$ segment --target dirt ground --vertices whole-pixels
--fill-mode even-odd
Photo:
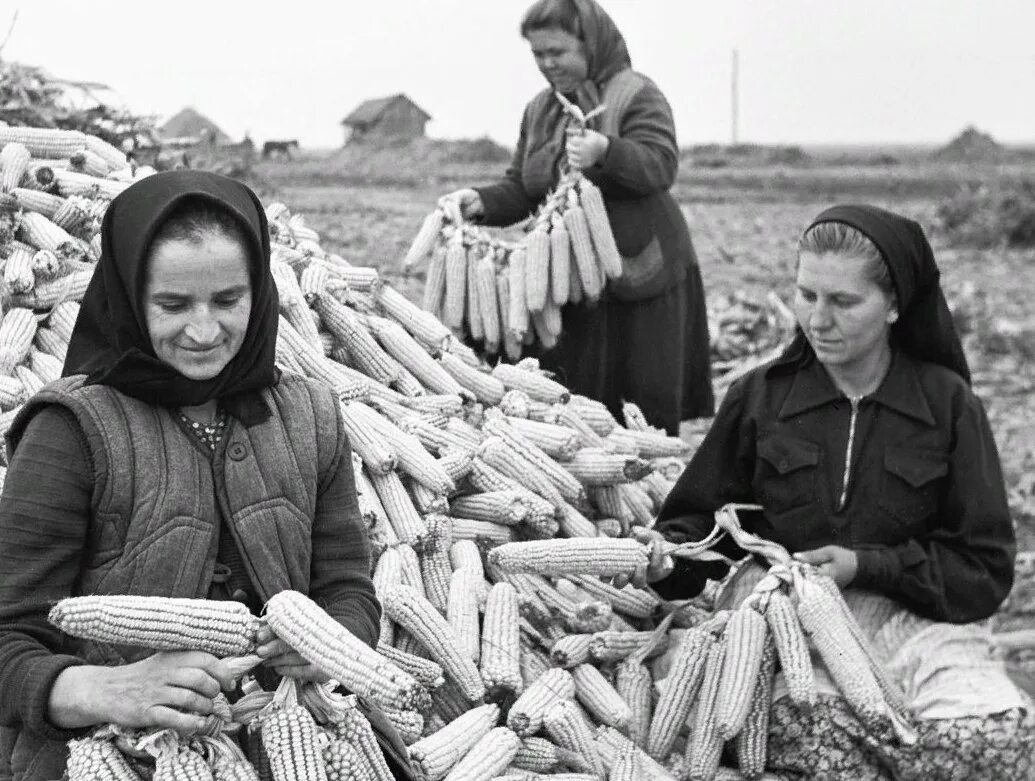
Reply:
[[[822,209],[836,202],[869,202],[909,215],[923,224],[934,245],[951,305],[965,333],[965,343],[974,374],[974,388],[986,405],[1002,457],[1017,527],[1020,552],[1018,586],[998,621],[1004,627],[1031,626],[1035,618],[1035,363],[1035,309],[1030,302],[1035,288],[1035,250],[978,250],[955,246],[937,229],[936,204],[964,183],[989,183],[1003,177],[1035,176],[1035,166],[1027,170],[989,165],[955,166],[927,162],[878,166],[821,165],[696,169],[685,165],[673,190],[690,224],[709,297],[740,291],[762,301],[770,290],[790,302],[795,244],[802,228]],[[404,277],[398,265],[421,221],[440,196],[458,187],[494,181],[506,166],[500,162],[425,165],[401,155],[391,164],[360,167],[332,157],[262,164],[255,171],[255,184],[265,199],[280,199],[321,234],[323,244],[356,264],[376,266],[406,294],[416,298],[423,287],[423,271]]]

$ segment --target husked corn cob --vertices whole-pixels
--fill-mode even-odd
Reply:
[[[638,482],[639,486],[650,498],[656,510],[660,509],[674,485],[674,481],[669,481],[656,471],[647,475]]]
[[[397,425],[404,431],[417,438],[427,450],[441,454],[447,449],[454,449],[454,460],[461,461],[466,460],[459,455],[461,451],[477,449],[477,444],[471,445],[453,434],[427,421],[411,414],[404,417],[397,421]],[[456,483],[457,478],[440,457],[440,463]]]
[[[491,586],[486,579],[482,559],[477,544],[471,540],[455,540],[451,547],[449,554],[450,562],[454,571],[466,566],[473,570],[476,583],[476,591],[479,609],[483,610]]]
[[[605,662],[622,660],[642,649],[655,641],[654,632],[650,631],[633,632],[612,630],[597,631],[592,636],[590,651],[591,655],[597,660]],[[667,636],[656,644],[650,656],[664,652],[668,641]]]
[[[274,781],[325,781],[327,777],[319,741],[319,731],[313,717],[305,707],[295,703],[276,709],[262,720],[261,727],[262,742],[269,760]]]
[[[415,507],[421,515],[431,514],[447,514],[449,507],[448,500],[444,494],[436,492],[409,477],[405,482],[408,491]]]
[[[513,527],[496,523],[463,518],[454,518],[453,529],[453,540],[470,540],[481,543],[495,545],[500,545],[512,542],[516,538]]]
[[[386,474],[371,474],[370,479],[386,513],[397,538],[405,543],[415,543],[427,534],[427,526],[415,508],[411,499],[397,473],[391,471]]]
[[[520,747],[522,739],[506,727],[495,727],[480,739],[457,764],[446,777],[447,781],[491,781],[509,765]]]
[[[400,542],[391,525],[386,512],[373,486],[365,472],[362,461],[357,454],[353,452],[353,468],[357,499],[360,512],[370,531],[370,535],[372,543],[381,543],[386,547],[390,547]]]
[[[466,256],[467,281],[466,286],[466,319],[469,333],[472,339],[480,342],[484,337],[484,329],[482,319],[482,308],[479,298],[479,290],[476,280],[476,267],[478,259],[478,253],[476,247],[471,247]]]
[[[159,781],[213,781],[214,777],[205,759],[185,745],[178,748],[162,752],[157,758],[153,779]],[[276,776],[277,781],[299,778],[296,775]],[[315,780],[320,776],[312,776]]]
[[[724,638],[720,638],[709,648],[701,685],[689,719],[690,733],[686,748],[685,755],[689,761],[691,776],[709,780],[714,777],[720,762],[723,740],[719,732],[716,717],[716,707],[718,703],[719,689],[725,656],[728,651]]]
[[[515,417],[507,417],[506,420],[513,430],[541,449],[548,455],[559,460],[568,460],[582,447],[580,435],[569,427]]]
[[[384,707],[402,710],[413,708],[420,709],[426,702],[427,695],[414,678],[375,652],[306,596],[294,591],[283,591],[271,597],[266,606],[266,620],[272,630],[307,660],[354,692],[370,699]]]
[[[478,600],[478,593],[482,582],[474,569],[462,568],[453,572],[449,579],[446,614],[448,621],[460,643],[461,649],[477,664],[480,658],[481,645],[482,639],[480,634]]]
[[[315,297],[312,305],[325,326],[346,349],[358,369],[362,371],[372,379],[385,385],[389,385],[397,379],[401,371],[402,367],[396,359],[387,354],[356,315],[332,296],[322,295]]]
[[[509,252],[507,276],[507,307],[506,311],[507,333],[520,341],[529,328],[529,318],[527,300],[526,254],[522,248],[518,247]]]
[[[328,781],[366,781],[370,777],[365,766],[365,760],[359,750],[347,741],[338,739],[333,739],[328,741],[322,750],[322,757]],[[386,715],[391,721],[391,717],[386,711]]]
[[[493,375],[502,381],[507,390],[521,390],[531,398],[548,404],[565,403],[570,399],[570,392],[562,385],[536,371],[520,368],[511,364],[499,363],[492,370]]]
[[[633,715],[631,709],[612,685],[597,668],[587,663],[575,667],[571,672],[575,682],[577,699],[596,718],[598,722],[624,730],[629,726]]]
[[[515,526],[525,520],[529,514],[530,508],[528,501],[520,492],[504,490],[500,491],[489,491],[453,499],[450,505],[450,511],[454,516]]]
[[[505,571],[567,576],[580,574],[610,577],[620,574],[630,574],[647,567],[647,554],[645,546],[632,539],[598,538],[561,539],[511,543],[494,548],[489,554],[489,562]]]
[[[542,310],[547,301],[550,278],[550,238],[544,223],[535,227],[526,237],[525,242],[526,247],[525,278],[526,304],[530,312],[536,312]]]
[[[631,709],[632,719],[629,726],[630,736],[641,749],[645,746],[650,727],[652,712],[652,698],[653,680],[649,669],[637,660],[629,659],[617,666],[615,682],[616,689]]]
[[[424,517],[427,532],[416,545],[425,591],[428,599],[441,614],[445,615],[448,607],[452,568],[449,558],[449,549],[452,543],[451,536],[451,520],[447,515],[431,514]]]
[[[443,725],[449,723],[479,704],[471,702],[461,690],[454,680],[447,678],[444,684],[432,693],[432,714],[438,716],[441,720]]]
[[[528,503],[528,513],[523,520],[530,525],[538,527],[548,523],[558,511],[553,503],[527,488],[520,482],[488,464],[482,459],[477,457],[472,460],[472,469],[470,475],[470,483],[481,492],[503,491],[516,492]]]
[[[521,643],[521,657],[519,662],[524,690],[534,683],[551,668],[548,656],[539,646],[533,646],[531,640],[522,634]]]
[[[522,770],[534,773],[543,773],[553,775],[549,772],[560,767],[575,767],[579,769],[588,769],[588,764],[581,756],[542,737],[531,736],[523,739],[519,748],[512,761],[511,767],[517,770]]]
[[[33,373],[45,383],[49,383],[55,381],[60,378],[63,368],[63,363],[55,357],[49,354],[30,347],[29,354],[29,364]]]
[[[352,694],[344,698],[348,706],[339,712],[334,727],[334,733],[340,739],[357,748],[365,760],[365,765],[370,772],[372,781],[394,781],[394,777],[388,767],[371,726],[366,718],[356,707],[356,699]]]
[[[22,372],[26,371],[25,367],[19,366],[16,370],[16,377],[0,377],[0,408],[6,411],[18,406],[22,403],[44,383],[37,379],[31,386],[21,379]],[[29,375],[35,377],[30,370]]]
[[[632,431],[627,432],[635,443],[641,457],[647,459],[672,456],[683,457],[689,455],[691,448],[690,443],[678,437],[672,437],[649,431]]]
[[[499,403],[505,392],[504,384],[490,373],[471,367],[460,359],[448,353],[443,353],[439,360],[447,372],[462,386],[468,390],[481,402],[494,405]]]
[[[23,145],[33,157],[67,159],[77,152],[87,148],[86,135],[78,131],[14,126],[0,126],[0,148],[14,143]]]
[[[377,561],[372,577],[376,595],[380,599],[387,589],[402,582],[402,562],[400,553],[397,549],[389,547],[383,551]],[[378,643],[378,650],[392,645],[394,628],[390,619],[382,612],[380,620],[380,631]]]
[[[247,759],[243,752],[233,740],[224,735],[214,737],[200,737],[196,738],[205,757],[211,769],[215,781],[259,781],[259,776],[257,771]]]
[[[496,436],[490,436],[481,443],[478,455],[484,462],[513,480],[523,484],[556,508],[561,506],[564,500],[557,488],[536,464],[528,461],[507,442]]]
[[[648,589],[641,589],[628,585],[620,589],[596,578],[584,575],[573,575],[571,579],[573,583],[596,598],[605,600],[617,611],[625,615],[637,618],[651,618],[657,615],[663,603],[656,593]]]
[[[602,271],[608,279],[619,277],[623,271],[622,260],[612,232],[601,192],[590,180],[582,177],[578,183],[579,203],[585,215],[593,247]]]
[[[636,753],[632,748],[627,747],[619,753],[614,764],[611,769],[608,777],[608,781],[637,781],[641,776]]]
[[[418,263],[431,252],[435,246],[444,223],[445,215],[443,209],[437,208],[425,217],[404,258],[403,263],[404,268],[409,268]]]
[[[379,644],[377,652],[412,676],[423,686],[430,691],[438,688],[444,684],[444,674],[440,665],[432,660],[409,653],[388,645],[383,646]]]
[[[889,713],[881,688],[860,645],[852,635],[836,602],[822,587],[802,577],[796,585],[799,595],[797,611],[802,628],[818,652],[831,677],[852,709],[863,723],[869,727],[879,724]]]
[[[570,280],[572,272],[570,258],[570,239],[562,217],[555,212],[551,217],[551,225],[549,234],[550,256],[550,296],[554,304],[562,306],[568,302],[570,291]]]
[[[463,652],[460,641],[446,620],[426,598],[407,586],[397,586],[388,590],[383,602],[383,607],[394,621],[403,626],[427,648],[432,658],[442,666],[444,671],[456,681],[467,698],[472,701],[480,700],[485,694],[485,688],[473,660]]]
[[[587,218],[577,199],[576,193],[573,189],[569,194],[568,208],[563,215],[564,223],[571,241],[574,266],[577,270],[581,288],[586,299],[591,302],[596,301],[600,297],[603,287],[601,272],[593,245]]]
[[[549,479],[564,500],[578,505],[585,501],[585,492],[579,482],[560,465],[547,455],[544,451],[512,428],[507,422],[505,417],[497,410],[487,410],[482,427],[487,434],[499,437],[526,461],[539,470]],[[554,507],[560,510],[562,506],[554,500]]]
[[[596,749],[593,733],[574,702],[569,699],[559,699],[548,706],[543,716],[543,726],[550,737],[559,745],[577,754],[599,778],[604,778],[606,774],[600,757]]]
[[[125,153],[115,147],[111,144],[98,137],[86,134],[85,139],[85,148],[105,161],[111,171],[126,170],[128,163]]]
[[[565,668],[571,668],[590,660],[590,645],[593,635],[589,633],[568,634],[554,643],[550,650],[550,659],[555,665]]]
[[[442,313],[442,320],[444,324],[453,329],[459,329],[463,326],[467,289],[467,251],[464,246],[462,233],[458,230],[447,244],[445,261],[446,275],[445,297]]]
[[[709,652],[715,642],[714,635],[702,628],[690,630],[681,643],[670,667],[670,674],[665,680],[655,707],[645,748],[651,757],[660,760],[669,754],[679,732],[687,720],[703,679]]]
[[[2,145],[0,152],[0,192],[7,193],[13,192],[18,186],[26,172],[32,155],[23,143],[11,142]]]
[[[490,699],[502,701],[520,693],[524,688],[520,670],[520,630],[518,593],[511,583],[499,582],[492,587],[487,598],[483,628],[480,671]]]
[[[595,735],[596,747],[606,767],[612,767],[622,752],[626,750],[632,750],[635,754],[638,762],[646,777],[656,778],[660,781],[674,781],[663,766],[638,747],[626,736],[614,728],[606,725],[602,725],[597,728]]]
[[[397,730],[404,743],[409,745],[419,740],[423,732],[425,725],[424,717],[418,712],[410,710],[403,711],[385,710],[384,714]]]
[[[463,396],[463,389],[427,351],[401,326],[391,321],[368,318],[367,322],[371,325],[377,339],[388,353],[392,356],[427,388],[436,393]]]
[[[277,356],[287,358],[297,364],[305,375],[329,384],[340,398],[347,399],[369,395],[371,384],[365,376],[358,383],[349,376],[349,371],[346,367],[328,359],[317,346],[307,341],[297,330],[288,319],[281,315],[277,332]]]
[[[95,198],[113,199],[129,186],[129,182],[119,181],[114,179],[97,177],[65,169],[53,168],[53,178],[59,193],[64,196],[80,195]]]
[[[426,596],[417,553],[411,545],[404,542],[392,548],[398,553],[402,577],[402,584],[412,587],[420,594]]]
[[[617,422],[603,403],[578,394],[570,394],[569,407],[601,437],[606,437],[616,429]]]
[[[575,682],[570,672],[559,668],[551,668],[528,685],[512,706],[508,714],[507,725],[520,736],[527,737],[538,732],[543,722],[543,717],[551,705],[562,700],[571,700],[575,694]]]
[[[477,287],[481,318],[484,334],[484,340],[486,352],[491,353],[498,353],[500,344],[504,329],[497,287],[495,266],[493,260],[494,253],[490,253],[477,260],[474,269],[474,283]]]
[[[121,753],[110,740],[87,737],[68,741],[69,757],[66,770],[68,781],[141,781],[141,777],[135,772]],[[0,127],[1,134],[6,128]]]
[[[596,537],[598,533],[594,524],[590,521],[577,509],[570,504],[566,502],[560,511],[559,528],[564,536],[572,538],[581,537]]]
[[[649,495],[635,482],[628,482],[616,486],[619,495],[628,515],[632,525],[648,527],[652,526],[654,522],[654,507]]]
[[[716,702],[715,716],[720,737],[724,740],[729,740],[741,730],[750,710],[753,692],[759,673],[768,632],[765,619],[758,611],[749,606],[742,606],[731,614],[725,630],[726,652]]]
[[[446,288],[446,251],[444,246],[438,246],[432,250],[428,267],[422,301],[422,308],[437,316],[441,315]]]
[[[242,603],[225,601],[121,595],[92,595],[62,599],[51,609],[48,618],[51,623],[66,634],[83,639],[136,646],[156,650],[199,650],[221,657],[245,655],[252,650],[258,621]]]
[[[65,200],[59,196],[33,189],[18,187],[10,191],[15,198],[19,207],[25,210],[38,212],[49,218],[53,217]]]
[[[45,216],[36,212],[23,212],[19,218],[19,234],[25,242],[38,249],[43,249],[57,252],[62,245],[75,243],[73,237]]]
[[[604,452],[591,448],[583,448],[577,452],[573,458],[561,465],[582,483],[592,486],[609,486],[641,479],[652,470],[650,463],[632,456]]]
[[[558,343],[562,328],[562,320],[560,308],[554,305],[552,301],[548,301],[543,309],[532,313],[531,317],[535,334],[544,349],[552,349]]]
[[[431,781],[441,781],[462,757],[466,755],[479,740],[493,729],[499,717],[499,707],[494,704],[487,704],[472,709],[457,718],[438,731],[416,742],[409,747],[410,758],[421,778]]]
[[[456,487],[451,477],[425,449],[418,438],[404,431],[369,406],[353,402],[345,408],[353,420],[357,419],[374,431],[396,454],[399,468],[435,492],[444,494],[453,491]]]
[[[743,726],[733,741],[740,771],[747,779],[759,778],[764,773],[767,754],[768,728],[772,701],[772,689],[777,658],[776,648],[771,635],[766,640],[758,675],[753,691],[748,715]]]
[[[33,269],[33,250],[25,244],[18,242],[13,244],[3,268],[4,284],[5,290],[10,294],[22,294],[30,292],[34,288],[36,281]]]
[[[408,631],[401,627],[397,627],[394,634],[394,647],[402,652],[422,658],[426,658],[430,659],[430,654],[426,647],[415,637]]]

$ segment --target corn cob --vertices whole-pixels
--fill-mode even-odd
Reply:
[[[31,154],[24,144],[16,142],[5,143],[0,151],[0,193],[11,193],[16,189],[27,171]]]
[[[603,287],[603,283],[586,216],[577,199],[576,192],[572,189],[569,193],[568,207],[562,216],[571,242],[574,261],[573,266],[577,269],[581,288],[584,296],[590,303],[599,299]]]
[[[33,269],[33,250],[19,241],[12,246],[9,256],[3,266],[4,284],[6,292],[10,294],[24,294],[30,292],[34,288],[36,281]]]
[[[682,641],[670,668],[670,673],[661,690],[652,719],[645,749],[652,758],[660,759],[668,755],[681,728],[687,720],[703,679],[710,649],[715,642],[714,636],[703,628],[689,631]]]
[[[69,159],[73,170],[96,177],[102,178],[107,176],[114,171],[107,161],[89,149],[84,149],[72,155]]]
[[[330,739],[322,749],[322,757],[328,781],[367,781],[370,777],[365,766],[365,759],[358,749],[345,740]],[[386,711],[386,717],[391,718]]]
[[[605,630],[593,633],[590,648],[590,653],[596,660],[604,662],[623,660],[647,646],[655,642],[654,632],[650,631],[634,632]],[[655,644],[651,654],[663,653],[667,645],[667,637],[661,641]]]
[[[575,703],[569,699],[561,699],[549,705],[543,716],[543,726],[548,734],[557,744],[579,755],[599,778],[605,777],[605,771],[596,747],[592,731],[580,713]]]
[[[477,571],[467,568],[461,568],[450,575],[446,613],[448,621],[460,643],[461,650],[477,664],[480,658],[481,639],[479,625],[478,594],[481,583]]]
[[[411,675],[423,686],[430,691],[441,687],[445,682],[443,670],[440,665],[432,660],[408,653],[389,645],[383,646],[379,645],[377,650],[380,654],[403,670]]]
[[[392,547],[400,541],[393,528],[386,512],[372,484],[364,471],[362,461],[357,454],[353,452],[353,466],[355,487],[360,514],[368,526],[371,543],[381,544],[385,547]]]
[[[52,328],[46,327],[42,327],[37,329],[34,339],[34,344],[40,349],[54,356],[63,362],[68,349],[68,341],[61,338]]]
[[[575,504],[582,504],[585,500],[585,492],[580,483],[559,464],[547,455],[544,451],[512,428],[498,410],[488,410],[482,428],[487,434],[499,437],[525,461],[543,473],[553,485],[564,500]],[[561,505],[552,499],[555,508],[561,510]]]
[[[639,487],[647,494],[656,510],[659,510],[674,485],[674,482],[668,481],[659,473],[655,471],[647,475],[638,482]]]
[[[558,511],[552,503],[527,488],[520,482],[501,472],[488,464],[483,459],[475,457],[472,461],[472,467],[470,475],[470,483],[478,490],[483,492],[506,491],[518,493],[527,502],[529,510],[524,520],[531,525],[540,526],[552,519]]]
[[[424,707],[427,695],[414,678],[376,653],[304,595],[294,591],[283,591],[271,597],[266,606],[266,620],[272,630],[308,661],[353,691],[385,707],[400,710]],[[394,593],[390,587],[388,594]]]
[[[126,170],[128,163],[125,153],[115,147],[111,144],[98,137],[87,134],[85,138],[85,148],[105,161],[111,171]]]
[[[528,461],[507,442],[496,436],[490,436],[482,442],[477,456],[487,464],[513,480],[522,483],[541,497],[547,500],[555,509],[563,505],[564,499],[552,481],[533,463]]]
[[[539,224],[525,238],[526,255],[525,262],[525,282],[526,304],[529,311],[534,312],[542,310],[547,301],[550,278],[550,239],[545,225]]]
[[[450,505],[450,511],[454,516],[497,523],[512,526],[519,524],[528,517],[530,510],[529,502],[519,491],[489,491],[468,496],[455,498]]]
[[[204,651],[220,657],[245,655],[254,647],[254,635],[259,621],[239,602],[138,596],[96,595],[61,599],[52,609],[48,617],[51,623],[66,634],[83,639],[136,646],[156,650],[193,650]]]
[[[427,532],[416,545],[424,587],[427,598],[441,614],[445,615],[448,607],[452,569],[449,559],[449,549],[452,543],[451,536],[451,519],[444,515],[432,514],[424,517]]]
[[[627,432],[635,443],[642,458],[649,459],[660,457],[685,457],[689,455],[691,450],[690,443],[678,437],[672,437],[648,431],[632,431]]]
[[[751,706],[752,696],[759,672],[766,643],[767,631],[765,618],[756,610],[749,606],[743,606],[733,612],[725,628],[726,652],[717,696],[715,716],[720,737],[724,740],[728,740],[741,731]]]
[[[558,522],[560,530],[564,536],[572,538],[581,537],[592,537],[597,536],[597,530],[593,523],[586,518],[582,513],[566,501],[559,513],[560,517]]]
[[[590,486],[609,486],[641,479],[652,470],[650,463],[632,456],[604,452],[591,448],[583,448],[570,460],[560,465],[581,482]]]
[[[454,518],[453,529],[453,540],[469,540],[488,545],[502,545],[514,541],[515,535],[513,527],[503,525],[496,523],[463,518]]]
[[[562,217],[555,212],[551,217],[551,223],[549,235],[550,269],[550,296],[554,304],[562,306],[568,302],[569,298],[571,273],[570,252],[570,239]]]
[[[243,752],[233,740],[224,735],[212,737],[199,736],[195,739],[212,770],[214,781],[259,781],[259,776],[257,771],[247,759]]]
[[[404,586],[397,586],[388,590],[383,603],[384,608],[392,619],[404,627],[426,647],[434,660],[440,664],[447,675],[451,676],[460,686],[465,696],[472,701],[480,700],[485,695],[485,689],[474,663],[461,649],[461,643],[450,625],[428,600],[411,588]]]
[[[421,778],[427,781],[438,781],[444,778],[462,757],[466,755],[479,740],[493,729],[499,716],[499,707],[494,704],[486,704],[470,710],[449,723],[439,731],[416,742],[409,747],[409,754],[415,770]]]
[[[63,368],[63,364],[60,360],[49,354],[30,347],[29,354],[29,364],[32,371],[43,383],[48,383],[53,382],[60,378]]]
[[[401,480],[394,471],[386,474],[371,474],[370,479],[386,513],[397,538],[406,543],[415,543],[427,535],[428,530],[424,520],[420,517]]]
[[[619,496],[629,518],[630,524],[636,526],[651,527],[654,522],[654,507],[650,496],[635,482],[629,482],[616,486]]]
[[[435,209],[424,218],[420,227],[404,258],[403,263],[404,268],[409,268],[418,263],[433,250],[443,225],[445,215],[443,209]]]
[[[751,779],[760,777],[764,773],[767,755],[768,728],[772,701],[772,690],[777,657],[775,645],[770,635],[766,640],[757,680],[754,684],[749,712],[745,723],[734,739],[733,743],[739,768],[744,777]]]
[[[128,187],[129,183],[107,178],[101,178],[61,168],[52,168],[53,179],[59,194],[66,197],[76,195],[111,200]]]
[[[44,281],[38,280],[31,291],[24,293],[11,295],[9,302],[12,307],[21,307],[40,310],[52,308],[63,301],[81,299],[85,293],[93,274],[93,268],[87,268],[74,271],[56,279]]]
[[[394,647],[398,650],[405,653],[422,658],[430,659],[430,653],[426,647],[415,637],[409,632],[401,627],[396,627],[394,635]]]
[[[478,703],[471,702],[452,678],[447,678],[444,684],[432,693],[432,713],[438,715],[444,724],[448,723],[475,707]]]
[[[404,328],[393,322],[368,317],[367,322],[372,328],[378,340],[387,352],[392,356],[427,388],[435,393],[463,396],[464,392],[461,386],[445,370]]]
[[[347,350],[356,367],[372,379],[385,385],[390,385],[398,379],[402,366],[396,359],[387,354],[371,335],[360,319],[345,306],[331,296],[321,295],[315,297],[312,304],[326,328]]]
[[[627,747],[619,753],[614,764],[610,770],[608,777],[608,781],[637,781],[642,775],[637,758],[636,752],[631,747]]]
[[[519,340],[525,335],[529,327],[529,319],[527,302],[526,277],[526,255],[524,250],[519,247],[511,251],[508,258],[507,281],[508,279],[506,317],[508,334]]]
[[[461,462],[469,462],[469,457],[461,457],[460,452],[477,449],[477,444],[472,445],[464,440],[447,431],[411,414],[399,418],[396,422],[400,429],[416,437],[427,450],[441,454],[447,449],[455,450],[453,460]],[[446,465],[441,458],[440,462],[456,483],[458,478]]]
[[[344,698],[347,706],[338,712],[333,731],[337,738],[357,748],[365,760],[365,765],[371,774],[371,781],[394,781],[394,777],[388,767],[369,722],[356,707],[356,699],[352,694]]]
[[[290,358],[302,371],[305,375],[324,382],[332,387],[340,399],[348,399],[368,396],[372,385],[366,377],[361,375],[359,380],[353,379],[346,367],[328,359],[322,354],[322,349],[307,341],[283,314],[279,320],[276,349],[278,358]]]
[[[382,552],[374,569],[372,581],[379,600],[389,587],[402,583],[402,561],[400,553],[397,549],[389,547]],[[382,612],[380,619],[380,631],[378,643],[378,650],[392,645],[394,628],[390,619]]]
[[[205,759],[184,745],[178,749],[164,752],[158,756],[153,777],[154,781],[213,781],[214,777]],[[289,775],[279,777],[275,776],[277,781],[298,778],[298,776]],[[316,780],[319,776],[311,776]]]
[[[525,690],[532,685],[544,674],[551,669],[548,656],[540,647],[531,645],[532,641],[522,635],[521,642],[521,657],[519,662],[523,687]]]
[[[505,571],[567,576],[580,574],[610,577],[620,574],[630,574],[647,567],[647,552],[643,545],[632,539],[600,538],[561,539],[511,543],[493,549],[489,554],[489,562]]]
[[[491,586],[486,579],[481,554],[476,543],[470,540],[456,540],[451,547],[449,554],[450,562],[454,571],[464,567],[472,569],[474,573],[476,595],[479,609],[484,610],[486,600]]]
[[[418,712],[411,710],[401,711],[385,710],[384,714],[393,725],[405,744],[409,745],[419,740],[422,735],[425,725],[424,717]]]
[[[629,726],[630,736],[641,749],[645,746],[651,723],[653,682],[650,670],[637,660],[630,659],[623,662],[618,666],[615,681],[616,689],[631,709],[632,719]]]
[[[74,238],[44,215],[34,212],[23,212],[19,219],[19,234],[25,242],[38,249],[43,249],[56,252],[65,244],[75,244]]]
[[[432,250],[426,276],[425,286],[423,294],[422,305],[423,309],[437,316],[441,315],[446,289],[446,251],[444,246],[437,246]]]
[[[600,723],[626,730],[632,719],[632,711],[612,685],[606,680],[599,670],[587,663],[574,667],[572,674],[576,688],[576,697]]]
[[[565,668],[571,668],[589,661],[590,657],[589,651],[592,634],[586,633],[568,634],[556,642],[550,649],[550,659],[555,665]]]
[[[459,329],[463,326],[466,299],[467,271],[467,252],[464,246],[462,233],[458,230],[449,241],[446,248],[445,266],[446,270],[446,280],[444,301],[442,311],[442,322],[450,328]]]
[[[15,371],[16,377],[0,377],[0,408],[5,411],[13,409],[21,404],[43,385],[42,381],[24,366],[18,366]],[[27,380],[29,384],[21,376],[26,371],[31,379]]]
[[[571,394],[568,404],[570,409],[574,412],[601,437],[606,437],[617,428],[617,422],[605,406],[600,402],[578,394]]]
[[[402,584],[412,587],[421,595],[425,595],[425,591],[419,563],[418,555],[409,543],[401,543],[393,548],[398,554],[402,579]]]
[[[110,740],[87,737],[68,741],[69,757],[66,770],[68,781],[141,781],[141,777],[135,772],[124,757]],[[6,128],[0,127],[0,135]]]
[[[802,577],[796,585],[799,595],[797,611],[802,628],[818,652],[831,677],[854,712],[867,727],[875,727],[889,714],[884,695],[863,650],[846,625],[844,617],[834,599],[820,586]]]
[[[622,752],[630,749],[635,753],[636,758],[646,777],[660,781],[676,781],[662,765],[637,746],[626,736],[614,728],[604,725],[597,727],[595,737],[596,747],[606,767],[612,767]]]
[[[589,180],[584,177],[578,183],[579,203],[583,210],[594,250],[602,272],[609,279],[621,276],[623,271],[622,258],[616,245],[600,190]]]
[[[656,616],[663,603],[656,593],[647,589],[641,589],[629,586],[619,589],[598,579],[583,575],[574,575],[571,579],[577,586],[597,598],[605,600],[617,611],[636,618],[651,618]]]
[[[523,739],[518,751],[513,758],[511,767],[516,770],[522,770],[535,773],[551,774],[552,770],[564,767],[571,767],[581,770],[588,770],[588,763],[578,754],[560,746],[542,737],[531,736]]]
[[[535,334],[543,349],[550,350],[558,343],[562,328],[562,320],[560,308],[554,305],[552,301],[548,301],[543,309],[537,312],[533,312],[531,316]]]
[[[555,703],[562,700],[571,700],[575,694],[575,682],[570,672],[559,668],[551,668],[526,687],[524,691],[513,704],[508,714],[507,725],[520,736],[527,737],[539,731],[546,711]]]
[[[564,386],[550,379],[539,372],[520,368],[510,364],[499,363],[492,370],[493,375],[500,379],[508,390],[514,389],[523,391],[532,399],[549,404],[560,403],[565,403],[570,399],[570,394]]]
[[[507,417],[506,421],[514,431],[541,449],[548,455],[558,460],[566,460],[572,458],[581,447],[581,439],[578,433],[567,427],[553,424],[514,417]]]
[[[486,436],[480,430],[459,417],[451,417],[446,420],[445,430],[461,441],[463,447],[475,453]]]
[[[498,353],[502,335],[504,330],[497,287],[495,266],[493,260],[493,253],[489,253],[477,261],[474,270],[474,278],[473,282],[477,287],[481,318],[484,334],[485,351],[489,353]]]
[[[522,739],[507,727],[495,727],[481,738],[454,767],[446,777],[447,781],[491,781],[508,766],[520,747]]]
[[[415,507],[421,515],[434,514],[446,514],[450,508],[445,494],[437,493],[426,486],[409,478],[405,478],[404,483]]]
[[[685,754],[690,763],[690,769],[692,777],[709,780],[714,777],[719,765],[723,743],[715,716],[720,694],[719,689],[727,646],[724,638],[720,638],[708,650],[704,671],[698,694],[689,719],[690,732]]]
[[[481,675],[487,691],[487,698],[496,701],[508,701],[522,691],[524,687],[520,669],[520,640],[518,595],[513,585],[505,582],[495,583],[490,591],[486,603],[482,637],[481,660]]]
[[[476,249],[472,246],[466,257],[466,269],[467,273],[466,292],[466,319],[468,327],[468,332],[473,340],[480,341],[484,338],[484,330],[482,318],[482,308],[479,298],[479,288],[476,281],[477,274],[476,269],[478,258]]]
[[[37,190],[18,187],[10,191],[15,198],[18,206],[24,210],[37,212],[49,218],[54,216],[65,200],[59,196]]]
[[[494,405],[499,403],[503,396],[505,391],[503,383],[491,374],[469,366],[460,359],[448,353],[443,353],[439,360],[445,370],[462,386],[471,392],[475,398],[484,403]]]
[[[261,726],[262,743],[268,757],[274,781],[326,781],[327,777],[322,754],[319,747],[319,730],[311,713],[299,703],[294,695],[295,687],[292,682],[285,687],[293,696],[286,697],[282,704],[274,705],[273,710],[262,717]]]
[[[38,158],[53,158],[66,159],[87,147],[86,135],[78,131],[10,126],[0,126],[0,148],[15,143],[24,145],[32,156]]]

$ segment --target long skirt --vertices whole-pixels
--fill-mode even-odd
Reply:
[[[648,422],[675,436],[682,421],[714,414],[714,401],[710,370],[708,325],[703,286],[699,267],[694,263],[688,268],[685,280],[659,296],[641,301],[602,300],[594,304],[568,304],[562,310],[563,330],[557,347],[538,354],[541,367],[553,372],[572,391],[600,401],[621,421],[622,402],[631,401],[641,408]]]

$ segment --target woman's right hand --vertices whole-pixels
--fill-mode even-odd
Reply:
[[[213,712],[213,699],[223,690],[231,690],[236,684],[230,672],[221,661],[211,654],[191,651],[158,652],[138,662],[115,667],[79,666],[65,668],[54,681],[48,705],[49,720],[57,727],[71,729],[111,722],[129,728],[170,728],[182,733],[195,732],[205,724],[205,716]]]
[[[484,206],[480,194],[472,188],[464,188],[455,191],[444,196],[443,200],[450,200],[457,203],[464,219],[470,220],[484,216]]]

